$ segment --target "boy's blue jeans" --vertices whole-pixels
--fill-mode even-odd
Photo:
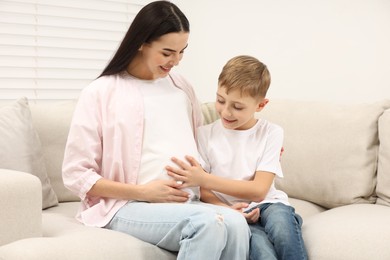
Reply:
[[[259,222],[249,225],[252,235],[250,245],[250,260],[271,260],[304,260],[308,259],[302,236],[301,228],[302,224],[302,219],[299,215],[295,213],[295,209],[282,203],[265,203],[259,205],[260,213],[260,217]]]
[[[159,203],[129,202],[121,208],[106,227],[106,228],[126,233],[134,236],[142,240],[171,251],[179,251],[176,259],[189,260],[197,260],[201,259],[216,260],[244,260],[248,258],[249,254],[249,250],[250,232],[246,221],[242,214],[235,210],[220,206],[200,202],[178,203]],[[128,256],[131,258],[131,251]]]

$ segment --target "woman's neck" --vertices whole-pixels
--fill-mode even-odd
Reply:
[[[153,75],[149,72],[151,71],[146,70],[139,56],[137,55],[133,60],[127,67],[127,71],[130,75],[139,79],[150,80],[154,79]]]

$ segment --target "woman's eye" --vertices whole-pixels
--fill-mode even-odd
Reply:
[[[223,104],[224,104],[224,101],[222,100],[217,100],[218,103]]]
[[[171,55],[167,53],[163,53],[164,58],[165,57],[169,57]]]

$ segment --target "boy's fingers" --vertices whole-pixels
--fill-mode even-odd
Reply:
[[[179,174],[179,170],[177,168],[173,168],[169,166],[167,166],[166,169],[168,174],[170,175],[175,174]]]
[[[188,164],[180,160],[175,157],[172,157],[171,159],[172,161],[183,169],[186,169],[188,166]]]
[[[198,162],[194,157],[190,156],[187,155],[186,157],[187,161],[192,165],[190,166],[198,166],[199,164]]]
[[[186,175],[181,172],[183,171],[178,171],[174,172],[167,169],[167,174],[172,177],[176,179],[177,180],[181,180],[183,176],[184,178],[185,176]]]

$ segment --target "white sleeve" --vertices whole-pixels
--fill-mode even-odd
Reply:
[[[276,125],[272,125],[268,132],[266,146],[263,154],[258,162],[257,171],[264,171],[271,172],[275,174],[279,177],[283,177],[283,174],[280,162],[280,154],[283,144],[283,140],[284,132],[282,128]]]

